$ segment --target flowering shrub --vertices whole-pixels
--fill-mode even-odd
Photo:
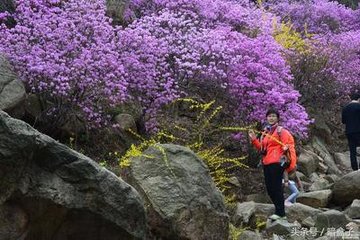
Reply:
[[[298,104],[299,93],[294,89],[291,83],[291,77],[289,68],[280,54],[281,47],[277,44],[271,36],[265,35],[254,38],[249,38],[240,33],[228,31],[230,29],[217,29],[205,34],[204,38],[199,42],[203,51],[209,45],[211,50],[207,53],[210,59],[214,59],[214,63],[223,61],[226,71],[225,77],[218,73],[218,78],[222,77],[230,95],[234,98],[237,105],[233,114],[240,120],[246,124],[255,121],[263,121],[267,109],[272,106],[278,108],[282,115],[283,125],[302,137],[306,136],[306,127],[309,123],[308,117],[303,107]],[[211,65],[215,66],[215,70],[220,64],[215,65],[210,62],[209,67],[206,67],[204,73],[212,72]]]
[[[330,37],[317,37],[310,41],[305,52],[292,52],[288,59],[291,66],[291,71],[294,76],[293,82],[295,87],[302,94],[301,101],[305,106],[315,109],[327,109],[339,106],[344,99],[352,90],[360,88],[360,81],[358,80],[359,72],[358,67],[359,59],[358,35],[353,32],[346,32],[338,35],[334,35]]]
[[[55,98],[58,107],[80,108],[87,120],[98,126],[107,118],[107,110],[128,98],[134,98],[141,103],[147,117],[147,126],[149,130],[156,130],[155,114],[160,107],[178,97],[196,92],[196,88],[203,88],[204,92],[224,92],[233,104],[227,108],[232,111],[234,119],[245,124],[250,122],[263,120],[266,109],[270,106],[276,106],[283,114],[284,125],[300,136],[306,136],[306,127],[309,123],[308,117],[303,107],[298,104],[299,93],[293,88],[290,70],[282,55],[282,48],[273,38],[273,22],[278,20],[271,14],[267,13],[246,1],[207,0],[155,1],[132,1],[127,12],[129,20],[126,27],[111,27],[111,22],[105,15],[104,0],[85,1],[65,0],[34,0],[28,1],[18,0],[15,18],[17,25],[10,29],[2,25],[0,38],[4,44],[1,50],[7,54],[22,78],[32,91]]]
[[[211,24],[206,20],[211,19],[189,11],[174,11],[169,8],[159,10],[130,24],[129,27],[135,31],[147,31],[156,39],[163,39],[168,46],[168,56],[167,61],[172,70],[167,73],[174,78],[183,92],[189,92],[189,84],[194,87],[194,82],[199,83],[206,93],[212,89],[224,90],[236,104],[233,114],[234,118],[246,124],[252,121],[260,121],[264,119],[264,114],[269,106],[276,106],[284,115],[284,125],[302,137],[306,135],[306,127],[309,123],[308,117],[303,107],[297,104],[299,93],[292,88],[289,68],[280,54],[281,48],[275,41],[273,37],[264,32],[260,33],[254,38],[240,32],[233,25],[212,21]],[[194,5],[200,1],[193,1]]]
[[[208,27],[212,27],[217,24],[224,25],[230,25],[235,29],[253,35],[259,32],[272,32],[272,22],[274,17],[271,13],[265,12],[258,8],[251,2],[244,0],[238,0],[234,1],[228,0],[179,0],[175,1],[169,0],[137,0],[130,2],[129,7],[126,11],[126,17],[129,21],[156,13],[165,9],[175,12],[180,12],[192,14],[196,14],[201,22]]]
[[[319,45],[323,46],[318,48],[321,49],[323,54],[324,54],[328,57],[328,61],[326,67],[321,72],[325,72],[337,81],[338,86],[335,90],[340,94],[349,94],[351,90],[360,88],[360,80],[359,82],[360,71],[359,67],[360,61],[360,31],[359,30],[355,31],[350,31],[330,36],[325,36],[319,37]]]
[[[178,89],[178,84],[171,70],[169,59],[169,51],[170,45],[163,39],[152,36],[148,30],[139,28],[133,28],[131,25],[128,29],[117,31],[116,48],[120,56],[119,61],[124,67],[127,74],[128,90],[130,97],[141,103],[141,105],[145,110],[145,115],[147,118],[146,125],[148,130],[157,131],[156,113],[161,106],[171,101],[179,96]]]
[[[282,46],[285,48],[285,52],[291,57],[293,53],[303,53],[307,51],[308,47],[308,45],[305,40],[301,35],[302,34],[293,29],[293,27],[290,23],[286,23],[282,23],[274,26],[274,37],[276,41],[277,42]]]
[[[352,29],[356,29],[356,25],[359,26],[356,22],[358,21],[354,14],[353,10],[342,5],[334,1],[322,0],[311,0],[291,1],[287,0],[273,1],[272,0],[264,4],[270,11],[281,17],[282,21],[286,22],[290,21],[294,26],[297,31],[319,34],[334,33],[345,31]]]
[[[176,176],[171,167],[169,161],[163,148],[157,144],[161,143],[169,143],[180,144],[189,148],[198,156],[200,157],[209,168],[210,174],[218,188],[222,191],[225,196],[226,201],[231,201],[232,194],[228,191],[229,187],[230,177],[233,176],[234,169],[248,167],[242,163],[246,156],[238,157],[230,157],[226,155],[223,144],[217,140],[215,147],[211,143],[211,139],[222,139],[229,136],[229,133],[221,129],[221,126],[213,125],[213,120],[221,113],[222,106],[215,106],[215,100],[208,103],[200,103],[193,99],[184,99],[180,98],[172,102],[168,107],[174,107],[178,104],[184,103],[187,107],[187,110],[194,112],[195,116],[193,124],[188,125],[181,121],[177,121],[176,116],[172,116],[168,118],[169,122],[162,122],[160,129],[156,134],[152,135],[150,139],[145,139],[140,136],[129,129],[130,132],[139,138],[140,142],[131,146],[124,155],[119,158],[119,165],[123,170],[123,174],[126,175],[126,168],[130,166],[136,157],[145,156],[150,161],[163,161],[171,173]],[[162,159],[157,159],[153,156],[142,153],[150,147],[154,147],[164,154]],[[173,112],[169,111],[166,113],[177,115]]]
[[[115,35],[109,20],[105,15],[104,5],[102,1],[76,1],[18,0],[15,18],[17,25],[13,28],[9,29],[2,25],[0,32],[1,49],[10,59],[20,76],[27,84],[31,91],[55,98],[56,109],[63,108],[71,109],[77,107],[81,108],[85,117],[91,124],[98,125],[103,121],[103,113],[106,108],[119,102],[124,101],[127,95],[127,84],[124,68],[118,61],[119,55],[115,48],[114,39]]]
[[[358,79],[359,71],[357,66],[359,62],[359,37],[358,30],[360,26],[359,10],[353,10],[335,2],[324,0],[314,0],[292,1],[285,0],[283,1],[268,1],[266,5],[269,10],[281,17],[282,21],[291,21],[286,24],[291,24],[295,29],[301,33],[302,41],[298,37],[296,42],[306,48],[297,48],[295,44],[291,50],[286,52],[288,62],[292,66],[291,71],[294,76],[294,82],[295,86],[302,94],[302,102],[307,106],[322,108],[328,107],[332,105],[339,105],[339,101],[353,89],[358,88],[360,83]]]

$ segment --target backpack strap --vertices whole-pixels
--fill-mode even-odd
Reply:
[[[284,147],[284,143],[281,138],[281,132],[283,128],[282,126],[277,126],[277,129],[276,130],[279,137],[279,140]],[[286,151],[285,151],[284,155],[286,156],[290,163],[288,164],[290,164],[292,160],[291,159],[291,154],[289,149]]]
[[[276,130],[279,137],[280,142],[283,143],[281,140],[281,132],[283,128],[282,126],[277,126],[277,129]]]

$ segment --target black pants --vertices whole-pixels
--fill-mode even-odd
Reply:
[[[354,171],[358,170],[359,168],[359,166],[356,155],[356,147],[359,146],[360,146],[360,133],[355,133],[351,134],[347,134],[346,136],[347,136],[350,152],[350,156],[351,166]]]
[[[265,183],[268,195],[269,195],[272,201],[275,206],[275,214],[282,217],[285,216],[284,198],[282,182],[284,170],[280,165],[279,163],[274,163],[276,164],[264,165],[264,168],[263,166],[264,171]]]

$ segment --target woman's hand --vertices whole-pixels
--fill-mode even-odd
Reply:
[[[256,139],[256,135],[253,129],[250,129],[249,132],[249,136],[251,140],[252,140]]]
[[[288,146],[287,144],[282,147],[282,148],[285,153],[289,148],[289,144]]]

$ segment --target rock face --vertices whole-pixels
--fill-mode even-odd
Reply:
[[[342,173],[341,172],[335,163],[334,159],[332,155],[327,148],[325,142],[324,144],[323,140],[316,136],[312,139],[311,145],[314,151],[320,158],[327,167],[327,173],[330,174],[334,174],[339,175]]]
[[[128,4],[129,0],[106,0],[107,15],[108,15],[112,18],[114,23],[117,24],[122,22],[123,18],[124,11],[127,4]]]
[[[297,199],[298,202],[312,207],[314,208],[325,207],[327,206],[331,198],[331,194],[332,194],[331,190],[319,190],[321,191],[317,191],[305,193],[301,193]]]
[[[149,222],[150,227],[153,232],[165,239],[215,239],[227,239],[229,218],[224,205],[224,199],[211,178],[207,166],[191,151],[185,147],[169,144],[159,144],[144,151],[143,155],[132,160],[129,173],[129,182],[142,194],[144,199],[147,199]]]
[[[343,168],[347,170],[352,171],[350,159],[350,152],[348,151],[344,153],[335,153],[334,156],[335,162]]]
[[[24,111],[21,106],[26,96],[24,84],[16,77],[15,73],[11,70],[11,66],[4,56],[0,54],[0,110],[6,111],[12,115],[21,117]]]
[[[243,231],[240,235],[238,239],[241,240],[261,240],[263,239],[261,235],[257,233],[250,231],[247,230]]]
[[[296,203],[286,209],[286,213],[288,218],[291,222],[297,220],[295,221],[301,222],[308,217],[312,217],[312,218],[318,214],[322,211],[300,203]]]
[[[342,212],[335,210],[328,210],[328,211],[318,214],[316,220],[315,227],[316,225],[317,229],[325,229],[325,230],[330,227],[335,228],[341,228],[345,229],[346,225],[348,222],[345,216]]]
[[[335,182],[333,188],[333,197],[332,201],[337,204],[340,205],[347,205],[351,204],[353,200],[358,199],[360,195],[360,171],[355,171],[348,174],[347,174]]]
[[[355,199],[352,203],[348,209],[346,209],[345,213],[351,218],[360,219],[360,199]]]
[[[142,201],[137,192],[129,185],[107,170],[99,166],[95,162],[83,155],[78,153],[59,143],[49,137],[38,132],[22,121],[13,119],[1,110],[0,118],[0,215],[11,213],[10,218],[0,224],[0,239],[4,239],[51,240],[63,239],[67,240],[84,239],[91,240],[143,239],[146,231],[145,213]]]
[[[15,205],[6,203],[0,206],[0,235],[1,239],[19,239],[22,234],[23,236],[25,232],[26,234],[26,229],[28,222],[29,221],[28,216],[24,211],[24,210]]]
[[[319,161],[319,157],[314,153],[308,150],[302,149],[301,149],[298,160],[298,170],[303,173],[307,176],[310,176],[310,174],[316,171],[318,167]]]

